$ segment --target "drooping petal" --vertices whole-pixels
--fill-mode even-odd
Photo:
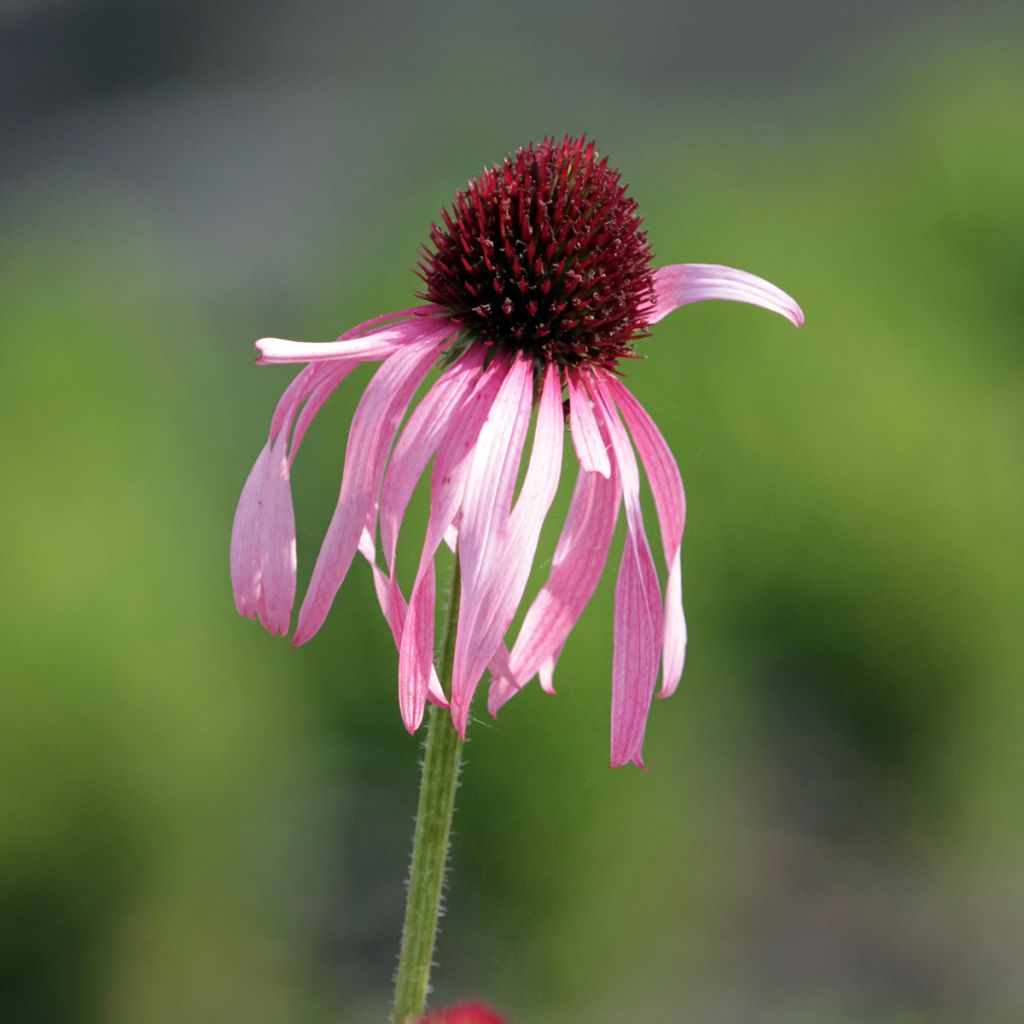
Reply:
[[[752,304],[782,315],[797,327],[803,326],[804,316],[800,307],[793,298],[766,280],[749,273],[720,265],[704,264],[677,264],[659,268],[654,273],[655,302],[647,320],[648,324],[655,324],[676,309],[687,304],[707,300],[728,300]]]
[[[665,558],[669,573],[665,596],[662,681],[660,697],[668,697],[675,691],[683,670],[686,646],[686,627],[682,601],[681,568],[681,546],[686,510],[684,489],[677,464],[664,438],[647,412],[623,384],[611,375],[604,375],[602,386],[610,392],[624,416],[647,474],[658,515]]]
[[[481,346],[473,346],[437,380],[410,416],[394,449],[382,490],[380,510],[380,524],[385,563],[393,572],[396,544],[403,516],[413,492],[428,462],[451,429],[454,418],[460,414],[462,407],[472,394],[482,366],[483,350]]]
[[[615,594],[615,634],[613,664],[611,763],[616,768],[630,761],[643,766],[642,753],[643,738],[658,671],[658,638],[660,624],[654,610],[650,591],[658,589],[652,562],[636,555],[631,543],[627,542],[621,559]]]
[[[596,472],[607,478],[610,474],[610,464],[605,441],[598,427],[587,392],[578,379],[575,371],[567,371],[566,378],[570,402],[571,432],[573,444],[582,469],[588,472]]]
[[[464,403],[443,446],[438,450],[431,476],[431,504],[426,535],[415,582],[411,592],[399,656],[399,701],[403,722],[410,734],[418,728],[423,718],[429,673],[433,668],[433,640],[435,628],[435,585],[433,559],[458,514],[477,438],[498,395],[509,368],[507,360],[498,356],[479,377],[472,395]]]
[[[259,515],[267,461],[271,458],[271,443],[267,442],[257,458],[244,484],[233,522],[230,549],[230,558],[232,585],[236,607],[240,615],[250,618],[257,617],[262,566],[259,544]]]
[[[481,576],[491,571],[485,557],[500,543],[499,535],[509,516],[524,443],[529,424],[532,401],[532,365],[528,359],[516,357],[490,410],[477,439],[463,497],[463,517],[460,529],[460,559],[462,580],[473,592]]]
[[[231,542],[231,574],[236,607],[243,616],[257,618],[272,633],[283,636],[288,632],[295,589],[296,563],[295,529],[290,490],[286,438],[280,437],[274,441],[268,441],[255,463],[243,488],[233,524]]]
[[[295,590],[295,536],[289,472],[310,423],[325,402],[349,373],[367,358],[381,356],[352,348],[345,357],[317,361],[304,367],[289,384],[275,408],[266,445],[243,488],[232,530],[231,567],[236,604],[241,614],[257,618],[271,631],[284,634],[288,631]],[[359,338],[372,332],[378,325],[424,311],[432,313],[411,322],[422,337],[448,329],[429,306],[378,317],[346,332],[339,341]]]
[[[359,544],[359,551],[370,565],[373,575],[375,590],[382,613],[390,628],[396,647],[400,647],[407,611],[407,604],[395,577],[390,577],[380,569],[376,562],[376,554],[374,542],[368,529],[364,529]],[[447,708],[449,703],[441,687],[436,672],[432,670],[428,695],[430,700],[439,706]]]
[[[586,380],[611,443],[612,452],[621,480],[628,529],[616,586],[612,696],[611,761],[613,767],[632,761],[642,767],[642,747],[647,718],[658,675],[663,633],[661,599],[655,567],[646,536],[640,502],[639,472],[630,440],[600,378],[590,374]]]
[[[441,337],[436,335],[400,349],[386,360],[371,380],[359,403],[350,428],[339,499],[316,563],[308,590],[300,611],[293,644],[303,644],[319,630],[350,565],[369,514],[378,497],[387,456],[398,425],[411,398],[437,357]]]
[[[509,659],[508,671],[493,676],[488,695],[488,707],[492,716],[535,675],[540,674],[543,689],[552,690],[552,672],[563,645],[589,601],[604,569],[618,514],[621,496],[617,472],[610,471],[608,479],[595,472],[587,472],[581,467],[568,513],[554,553],[550,575],[527,612]]]
[[[506,539],[513,495],[531,415],[532,399],[532,367],[528,361],[517,356],[479,434],[467,476],[461,511],[459,549],[461,593],[452,682],[453,721],[463,735],[468,711],[467,695],[475,684],[474,667],[489,660],[494,644],[488,649],[487,631],[478,627],[496,573],[506,570],[499,562],[502,546]]]
[[[290,468],[309,422],[326,399],[357,363],[342,361],[305,367],[288,386],[277,405],[271,422],[268,439],[243,488],[232,529],[231,570],[237,609],[245,616],[259,619],[269,631],[282,635],[288,632],[295,590],[295,529],[290,487]],[[289,435],[297,416],[299,422],[290,440]]]
[[[560,377],[556,366],[547,366],[529,464],[515,508],[508,511],[532,406],[532,364],[521,358],[510,373],[509,403],[503,410],[495,403],[498,414],[489,420],[481,432],[467,484],[460,541],[460,563],[463,567],[463,584],[452,683],[452,716],[457,730],[464,736],[469,707],[476,687],[510,625],[528,580],[542,525],[556,493],[561,470],[564,424]]]

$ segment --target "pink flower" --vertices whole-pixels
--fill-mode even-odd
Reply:
[[[425,304],[370,320],[328,344],[260,339],[259,364],[305,363],[278,403],[266,442],[243,488],[231,538],[232,579],[237,609],[279,635],[288,633],[295,592],[296,548],[289,475],[304,434],[321,406],[356,365],[381,363],[359,402],[349,434],[338,502],[300,609],[293,644],[306,643],[320,628],[358,550],[372,566],[378,598],[397,645],[399,706],[408,731],[418,729],[428,699],[447,707],[463,736],[471,702],[484,672],[491,671],[488,707],[493,714],[536,675],[549,692],[560,652],[598,583],[611,544],[620,505],[626,509],[626,538],[617,574],[612,675],[611,764],[642,763],[643,732],[660,670],[662,698],[677,689],[686,648],[680,558],[686,504],[677,464],[656,425],[620,379],[619,361],[636,357],[636,344],[664,316],[687,303],[720,298],[762,306],[801,326],[804,317],[795,300],[761,278],[719,265],[679,264],[650,269],[651,253],[635,203],[591,143],[570,139],[530,146],[480,174],[433,229],[420,266]],[[529,609],[511,649],[504,639],[523,596],[542,526],[560,481],[566,423],[579,466],[572,500],[546,582]],[[462,585],[450,695],[443,692],[433,669],[435,630],[435,555],[443,541],[458,551]],[[411,494],[431,460],[431,499],[425,540],[407,601],[396,575],[396,544]],[[667,579],[662,593],[641,510],[638,453],[654,497]],[[439,364],[443,370],[410,412],[413,397]],[[534,426],[525,476],[515,495],[531,422]],[[384,565],[377,564],[378,533]]]
[[[505,1024],[504,1020],[487,1006],[481,1003],[472,1003],[446,1009],[442,1009],[433,1011],[423,1018],[420,1024]]]

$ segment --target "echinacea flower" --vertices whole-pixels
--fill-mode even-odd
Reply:
[[[651,270],[652,254],[634,201],[592,142],[568,138],[523,148],[469,183],[433,228],[419,268],[424,304],[370,320],[327,344],[265,338],[256,343],[260,364],[305,363],[278,403],[265,444],[245,484],[234,522],[231,551],[233,589],[238,610],[279,635],[289,632],[296,578],[295,530],[289,474],[305,432],[321,406],[350,372],[365,361],[381,364],[361,397],[349,431],[339,498],[298,616],[292,643],[303,644],[318,632],[358,551],[372,565],[377,595],[399,651],[398,685],[401,716],[410,733],[420,725],[427,700],[449,707],[455,726],[464,737],[471,700],[485,671],[491,672],[488,706],[492,714],[536,676],[549,692],[560,651],[598,584],[612,542],[620,505],[625,507],[626,533],[615,590],[611,733],[611,764],[642,763],[642,741],[660,666],[662,698],[673,693],[682,674],[686,643],[680,556],[686,503],[676,462],[653,420],[621,381],[620,362],[636,356],[636,344],[664,316],[687,303],[720,298],[762,306],[801,326],[804,316],[793,298],[759,277],[723,266],[681,263]],[[580,470],[549,573],[510,649],[504,639],[524,594],[542,526],[560,482],[566,423]],[[461,587],[450,695],[443,691],[433,667],[435,635],[435,556],[444,541],[458,553]],[[411,494],[432,459],[430,513],[418,566],[407,599],[395,572],[397,542]],[[658,518],[667,579],[662,593],[641,510],[638,456],[649,482]],[[412,399],[437,366],[441,372],[411,411]],[[532,422],[533,430],[525,474],[515,494]],[[379,535],[384,567],[375,561]]]
[[[441,1009],[433,1011],[423,1018],[420,1024],[505,1024],[505,1020],[483,1003],[472,1003],[446,1009]]]

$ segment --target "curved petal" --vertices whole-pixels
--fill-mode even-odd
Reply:
[[[382,360],[398,348],[424,340],[441,332],[452,332],[452,324],[434,315],[416,317],[377,328],[366,333],[359,333],[365,325],[361,325],[332,342],[293,341],[276,338],[263,338],[254,342],[259,354],[257,363],[261,365],[285,363],[309,363],[318,361],[339,359]],[[390,319],[397,314],[377,320]]]
[[[460,563],[463,567],[463,587],[452,681],[452,716],[457,730],[464,736],[469,707],[477,685],[511,623],[528,580],[542,525],[557,490],[561,469],[564,429],[561,383],[557,368],[549,364],[545,375],[528,469],[514,509],[508,510],[532,410],[533,363],[520,359],[509,374],[509,404],[499,408],[482,430],[467,483],[463,524],[460,533]]]
[[[608,479],[596,472],[587,472],[581,467],[568,513],[554,553],[550,575],[528,610],[510,656],[507,671],[495,673],[488,692],[488,708],[492,716],[535,675],[540,675],[543,689],[553,692],[552,677],[554,665],[567,638],[589,601],[603,572],[618,516],[621,495],[617,473],[610,470]]]
[[[610,464],[605,441],[597,425],[589,396],[578,378],[576,371],[567,371],[566,378],[570,404],[571,435],[574,447],[582,469],[588,472],[595,472],[606,478],[610,476]]]
[[[646,536],[640,504],[639,472],[630,439],[599,377],[589,374],[586,380],[611,443],[612,455],[621,478],[628,529],[616,586],[612,694],[611,761],[613,767],[632,761],[643,768],[642,747],[647,718],[658,675],[663,633],[661,598],[655,567]]]
[[[232,585],[237,609],[243,616],[259,619],[266,629],[279,636],[288,633],[295,590],[296,566],[295,524],[290,489],[286,438],[280,436],[274,441],[268,441],[255,463],[243,488],[233,524],[230,551]]]
[[[685,523],[685,494],[678,466],[664,438],[647,412],[621,382],[610,375],[605,375],[603,385],[612,395],[625,418],[647,474],[659,519],[663,547],[669,574],[665,595],[662,682],[660,697],[668,697],[675,691],[683,670],[687,637],[682,598],[680,549]]]
[[[507,534],[513,496],[532,410],[532,362],[517,356],[510,368],[477,438],[467,476],[462,502],[458,553],[461,575],[461,592],[452,681],[453,722],[463,736],[468,712],[468,696],[493,653],[496,643],[489,645],[488,630],[480,625],[481,616],[492,607],[489,598],[494,587],[503,545]]]
[[[509,368],[508,362],[499,356],[478,378],[475,389],[454,420],[452,429],[437,453],[431,476],[431,504],[426,535],[415,582],[411,592],[399,654],[399,701],[403,722],[410,733],[415,732],[422,720],[428,688],[428,677],[433,668],[433,649],[435,625],[435,587],[433,559],[458,514],[477,438],[501,388]]]
[[[237,609],[242,615],[257,618],[272,632],[284,634],[288,631],[295,590],[295,529],[290,487],[290,470],[308,427],[324,403],[349,373],[374,351],[350,346],[345,356],[309,363],[293,378],[278,402],[269,428],[269,438],[243,488],[232,529],[231,574]],[[419,307],[374,318],[346,332],[339,341],[346,342],[369,335],[382,324],[418,314],[417,319],[404,325],[408,329],[414,328],[421,341],[441,337],[452,328],[430,307]]]
[[[375,590],[381,610],[391,630],[396,647],[400,647],[407,611],[407,604],[396,580],[383,572],[376,563],[376,552],[373,540],[369,530],[364,528],[359,544],[359,551],[370,565],[373,575]],[[441,687],[436,672],[431,669],[428,695],[431,701],[439,706],[447,708],[449,703]]]
[[[369,383],[359,403],[350,428],[339,500],[320,551],[300,613],[293,643],[298,646],[310,639],[320,628],[350,565],[369,514],[378,498],[386,460],[399,422],[411,398],[438,356],[439,335],[400,349],[385,361]]]
[[[647,319],[648,324],[654,324],[676,309],[687,304],[707,300],[728,300],[752,304],[780,314],[797,327],[804,325],[804,316],[800,307],[792,297],[765,280],[747,272],[719,265],[705,264],[679,264],[662,267],[654,272],[655,303]]]
[[[481,346],[473,346],[436,381],[409,418],[394,449],[383,486],[380,507],[380,525],[385,564],[393,571],[397,538],[408,502],[429,460],[451,429],[454,420],[461,412],[462,407],[472,394],[483,363],[483,350]]]
[[[231,575],[237,610],[244,616],[257,619],[271,632],[282,635],[288,632],[295,591],[296,540],[290,485],[290,468],[309,422],[326,399],[357,363],[340,362],[305,367],[288,386],[278,403],[271,421],[268,440],[243,486],[232,529],[231,550]],[[298,415],[298,423],[289,441],[289,435]]]

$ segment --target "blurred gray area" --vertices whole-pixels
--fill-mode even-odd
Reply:
[[[217,290],[255,282],[275,290],[325,277],[316,236],[325,208],[360,235],[388,211],[367,199],[403,191],[411,174],[472,134],[487,162],[540,134],[587,131],[621,150],[651,127],[671,133],[687,123],[688,109],[724,101],[749,108],[752,118],[781,121],[805,103],[836,66],[880,40],[899,38],[963,16],[964,3],[819,0],[768,4],[745,0],[720,3],[620,2],[472,4],[467,2],[217,3],[152,0],[7,0],[0,18],[0,122],[4,127],[2,193],[7,211],[45,189],[108,191],[160,215],[189,285]],[[991,2],[970,5],[972,25],[1007,5]]]

